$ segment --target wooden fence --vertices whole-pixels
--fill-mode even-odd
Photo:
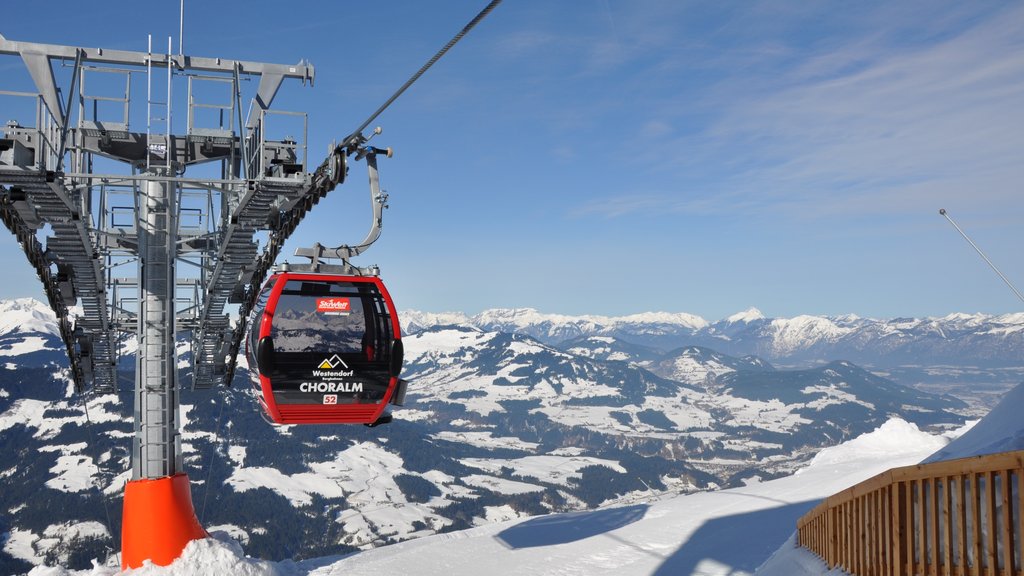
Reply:
[[[1024,450],[892,469],[826,499],[798,521],[798,543],[814,552],[832,568],[838,566],[855,576],[1024,576],[1022,553],[1024,478]]]

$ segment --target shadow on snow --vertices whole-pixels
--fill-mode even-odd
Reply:
[[[814,506],[819,500],[803,502],[710,519],[700,526],[675,553],[671,556],[654,572],[654,576],[697,576],[705,574],[751,574],[783,544],[795,530],[797,520]]]
[[[569,543],[612,531],[635,522],[643,518],[649,506],[644,504],[604,510],[549,515],[528,520],[506,529],[495,536],[497,540],[511,549],[517,549]]]

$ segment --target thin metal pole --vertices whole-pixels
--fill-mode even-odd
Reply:
[[[147,170],[151,165],[151,160],[152,148],[150,147],[152,134],[152,34],[147,36],[147,56],[146,60],[147,78],[147,105],[146,144],[147,150],[146,159],[146,164]]]
[[[183,40],[184,18],[184,0],[181,0],[180,5],[180,14],[179,37],[179,55],[182,56],[184,55],[183,46]]]
[[[166,106],[166,137],[165,142],[167,147],[165,159],[167,167],[171,167],[171,159],[172,147],[171,143],[172,125],[172,75],[173,71],[172,58],[172,37],[168,35],[167,64],[167,83]],[[173,175],[173,172],[168,173]]]
[[[947,219],[961,235],[975,250],[1023,303],[1024,297],[1011,282],[995,265],[975,243],[953,220],[947,213],[946,209],[940,209],[939,213]]]

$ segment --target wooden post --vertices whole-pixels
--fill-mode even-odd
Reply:
[[[1013,523],[1013,519],[1012,500],[1010,496],[1012,489],[1011,471],[1007,470],[1002,470],[998,472],[1000,479],[1000,502],[1002,509],[1002,517],[1001,528],[1003,559],[1003,569],[1002,573],[1009,576],[1013,576],[1015,571],[1014,566],[1014,544],[1012,531]]]
[[[974,555],[974,564],[972,570],[973,575],[981,576],[984,572],[984,564],[982,535],[981,524],[981,496],[980,492],[981,486],[979,474],[975,473],[971,473],[972,501],[973,517],[973,531],[974,541],[973,545]]]
[[[828,540],[827,544],[828,548],[828,553],[827,564],[829,569],[834,568],[838,562],[837,557],[837,510],[830,507],[828,511],[827,522],[828,527],[827,534]]]
[[[912,576],[917,574],[917,569],[915,551],[915,526],[920,525],[915,522],[914,510],[915,496],[914,488],[915,484],[913,480],[907,482],[906,499],[906,515],[907,519],[906,546],[906,558],[907,568],[906,573]]]
[[[849,571],[856,574],[859,567],[858,562],[857,550],[858,546],[857,537],[858,533],[857,522],[857,503],[856,499],[851,499],[849,506],[849,523],[850,537],[849,544],[850,566]]]
[[[843,519],[842,526],[842,545],[843,569],[848,572],[852,571],[852,559],[851,552],[852,544],[850,520],[851,514],[851,502],[847,501],[842,506]]]
[[[876,489],[871,494],[874,527],[873,534],[873,544],[874,552],[872,564],[873,566],[873,574],[877,576],[882,576],[882,563],[884,559],[883,547],[881,546],[882,536],[884,532],[880,507],[881,503],[881,495],[880,490]]]
[[[953,576],[953,516],[951,512],[952,502],[953,480],[949,475],[943,478],[944,487],[943,494],[943,512],[942,516],[944,553],[943,557],[945,568],[943,573],[947,576]]]
[[[1019,557],[1024,565],[1024,463],[1018,457],[1016,474],[1017,482],[1018,514],[1017,523],[1017,542],[1019,545]],[[1024,566],[1015,566],[1019,576],[1024,574]]]
[[[939,532],[943,529],[939,524],[939,479],[931,478],[932,488],[930,503],[932,507],[932,566],[928,573],[937,576],[942,576],[942,571],[939,565],[939,561],[942,557],[939,548]]]
[[[878,573],[882,576],[889,576],[887,569],[888,559],[890,555],[890,547],[888,546],[891,521],[887,514],[888,492],[888,487],[882,487],[876,492],[877,506],[876,508],[879,522],[879,527],[877,539],[880,553],[877,561],[879,566]]]
[[[892,493],[892,509],[895,514],[892,535],[893,542],[892,547],[893,553],[891,561],[892,567],[892,576],[909,575],[910,571],[906,569],[907,557],[907,550],[906,546],[907,538],[907,519],[909,515],[906,512],[906,482],[899,482]]]
[[[864,574],[871,576],[875,576],[874,571],[874,557],[875,553],[874,542],[874,533],[876,530],[876,525],[873,518],[873,510],[872,493],[870,492],[863,496],[865,520],[864,522],[865,540],[864,553]]]
[[[847,571],[852,570],[850,551],[852,547],[852,543],[850,527],[851,503],[848,501],[842,505],[842,536],[841,540],[843,569]]]
[[[869,492],[863,496],[865,511],[865,521],[864,525],[866,538],[865,545],[865,568],[864,573],[868,576],[877,576],[874,569],[877,550],[875,547],[875,534],[877,531],[877,527],[874,516],[874,505],[873,492]]]
[[[855,498],[855,527],[856,531],[855,552],[854,573],[859,575],[863,574],[864,552],[864,539],[865,535],[864,530],[863,503],[862,498]]]
[[[885,487],[880,487],[874,492],[876,520],[876,533],[875,537],[877,554],[875,562],[876,564],[876,573],[880,576],[887,576],[885,568],[888,551],[886,544],[887,530],[887,524],[885,513]]]
[[[959,549],[958,576],[967,576],[969,573],[968,569],[967,550],[968,541],[967,534],[967,527],[966,516],[968,508],[965,505],[967,476],[963,475],[959,475],[957,483],[957,497],[956,511],[958,526]]]
[[[985,540],[985,573],[991,576],[997,575],[997,559],[996,544],[998,535],[995,514],[995,503],[994,476],[991,471],[984,474],[985,484],[985,495],[982,505],[986,513],[986,522],[987,534]]]
[[[921,564],[913,574],[928,574],[928,518],[925,514],[925,508],[928,504],[928,500],[925,497],[925,480],[918,480],[918,497],[916,497],[916,503],[918,503],[918,543],[920,551],[918,558]]]
[[[890,484],[881,489],[880,494],[880,511],[882,522],[882,532],[881,541],[883,553],[881,568],[881,574],[884,576],[893,576],[891,559],[892,555],[892,541],[891,537],[893,522],[893,518],[891,512],[891,499],[892,485]]]

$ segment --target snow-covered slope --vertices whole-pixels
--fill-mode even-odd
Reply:
[[[743,370],[755,372],[762,372],[772,370],[771,365],[757,357],[734,358],[703,347],[691,346],[667,353],[657,364],[652,367],[653,371],[667,378],[696,385],[704,385],[713,386],[717,378],[725,374]]]
[[[182,576],[192,574],[311,576],[375,576],[383,573],[426,575],[475,576],[483,571],[494,576],[525,573],[542,575],[613,574],[617,576],[648,575],[757,576],[823,576],[830,573],[823,563],[807,550],[794,547],[792,534],[796,519],[819,500],[891,467],[912,464],[929,454],[951,454],[943,449],[950,435],[930,435],[899,419],[892,420],[872,432],[837,446],[823,450],[803,469],[788,477],[738,488],[678,496],[648,492],[631,494],[631,501],[596,510],[507,521],[449,534],[436,535],[338,558],[271,563],[245,557],[239,545],[220,535],[224,540],[209,539],[190,543],[181,559],[168,567],[149,566],[125,574],[146,576]],[[1024,421],[1008,416],[1009,409],[996,409],[971,430],[944,448],[960,446],[988,446],[1008,437],[1020,437]],[[119,572],[113,567],[98,566],[86,571],[36,567],[31,576],[112,576]],[[1019,407],[1023,385],[1006,398],[1005,406]],[[20,534],[5,534],[6,547],[20,547]]]
[[[665,574],[735,575],[752,573],[788,535],[797,518],[821,498],[894,465],[911,464],[944,443],[943,439],[925,434],[905,422],[895,420],[860,439],[854,446],[829,449],[831,456],[793,476],[730,490],[694,494],[659,500],[655,494],[627,506],[566,515],[556,515],[484,527],[452,537],[438,536],[356,555],[309,574],[328,575],[365,575],[385,573],[408,573],[460,575],[493,574],[589,574],[598,575]]]
[[[873,429],[894,414],[921,424],[951,425],[962,420],[949,400],[905,390],[848,363],[835,362],[805,370],[777,370],[757,357],[741,358],[694,346],[663,352],[606,333],[578,338],[570,348],[553,346],[523,334],[452,325],[422,330],[406,338],[407,377],[413,380],[406,408],[395,410],[397,424],[379,429],[272,428],[262,424],[243,388],[185,394],[183,410],[185,464],[198,471],[196,499],[211,493],[207,518],[245,544],[248,552],[274,559],[333,554],[388,545],[403,540],[530,516],[632,502],[644,485],[677,493],[741,484],[752,477],[775,478],[794,469],[823,447]],[[110,540],[93,536],[86,549],[70,542],[103,515],[96,489],[114,499],[123,484],[131,426],[129,400],[90,398],[95,440],[87,441],[82,408],[63,394],[66,387],[51,359],[27,371],[27,355],[18,355],[0,373],[0,454],[19,465],[0,472],[7,488],[0,496],[6,514],[0,517],[1,565],[26,570],[34,563],[73,555],[80,561]],[[764,323],[757,313],[733,318],[736,326]],[[63,351],[58,342],[50,354],[63,363]],[[35,333],[12,331],[6,337],[23,339]],[[275,528],[302,525],[303,531]]]
[[[63,346],[59,337],[59,330],[54,315],[48,306],[30,297],[20,299],[0,301],[0,365],[9,363],[17,357],[20,364],[29,363],[37,365],[62,360]]]
[[[441,417],[512,435],[528,427],[539,438],[564,438],[567,428],[600,435],[605,450],[615,447],[643,454],[659,453],[688,462],[706,472],[717,473],[725,459],[735,459],[734,466],[756,454],[763,472],[772,467],[766,461],[781,464],[822,446],[807,446],[806,440],[840,442],[879,425],[892,415],[901,415],[921,425],[951,425],[950,415],[964,405],[954,399],[919,393],[869,373],[847,362],[838,362],[807,370],[778,371],[757,358],[735,358],[694,346],[669,353],[649,371],[634,363],[591,359],[629,353],[596,335],[577,341],[566,352],[523,335],[482,331],[474,328],[445,327],[426,330],[405,338],[407,366],[405,376],[417,384],[408,391],[416,406]],[[580,448],[592,445],[583,437],[575,441]]]
[[[652,493],[634,493],[631,502],[585,512],[551,515],[492,524],[460,532],[427,537],[348,556],[301,561],[265,562],[245,557],[238,545],[231,541],[210,539],[190,543],[180,560],[168,567],[148,566],[125,575],[176,576],[199,574],[290,576],[376,576],[384,573],[459,576],[530,574],[551,575],[584,574],[626,576],[638,575],[765,576],[823,576],[830,573],[821,561],[806,550],[794,546],[792,535],[796,519],[820,499],[892,467],[911,464],[945,446],[948,436],[927,434],[897,418],[871,432],[820,453],[807,467],[788,477],[729,490],[674,496]],[[961,439],[973,437],[972,444],[990,444],[1000,438],[1019,435],[1023,423],[995,411]],[[87,571],[71,571],[60,568],[35,567],[31,576],[114,576],[117,568],[99,566]],[[1020,398],[1007,398],[1019,405]]]
[[[193,542],[175,564],[167,568],[147,567],[126,574],[179,576],[184,574],[349,576],[391,574],[462,576],[530,574],[549,575],[669,575],[736,576],[753,574],[792,533],[796,519],[822,498],[893,466],[912,464],[947,442],[944,437],[928,435],[902,420],[891,420],[882,427],[843,445],[824,450],[810,465],[793,476],[734,489],[678,496],[650,493],[634,493],[632,502],[596,510],[507,521],[459,532],[426,537],[345,557],[273,563],[244,558],[236,544],[209,540]],[[112,576],[116,569],[99,567],[78,573],[57,568],[35,568],[31,576]],[[767,576],[795,576],[799,573],[777,568],[785,555],[776,555],[760,574]],[[784,568],[792,569],[792,560]]]
[[[823,447],[873,429],[895,413],[920,424],[955,425],[962,420],[951,401],[904,388],[893,402],[889,383],[855,367],[840,364],[802,371],[776,371],[759,360],[733,358],[704,349],[683,349],[664,358],[684,358],[691,371],[664,378],[630,362],[596,359],[600,345],[640,354],[641,346],[616,348],[615,337],[591,336],[576,355],[525,336],[463,327],[425,329],[406,338],[406,377],[412,380],[406,407],[395,410],[396,424],[381,428],[269,427],[258,417],[244,385],[227,390],[184,392],[182,409],[184,461],[197,481],[194,497],[208,503],[206,519],[243,541],[249,553],[272,559],[343,553],[524,516],[591,509],[648,487],[683,492],[741,484],[746,477],[773,478],[791,471]],[[0,492],[0,535],[7,533],[12,544],[0,552],[0,573],[28,570],[33,563],[71,557],[77,569],[110,539],[74,542],[46,534],[78,534],[72,527],[105,518],[98,492],[116,499],[124,480],[131,434],[130,397],[89,397],[92,426],[53,365],[25,368],[23,355],[0,373],[0,457],[19,466],[0,470],[6,489]]]
[[[998,405],[984,418],[968,431],[944,448],[928,458],[926,462],[939,461],[1000,452],[1024,449],[1024,417],[1020,414],[1024,405],[1024,384],[1021,384],[1006,394]]]
[[[59,330],[53,313],[49,306],[37,300],[30,298],[22,298],[10,300],[0,300],[0,337],[14,331],[29,333],[46,334],[59,336]]]

